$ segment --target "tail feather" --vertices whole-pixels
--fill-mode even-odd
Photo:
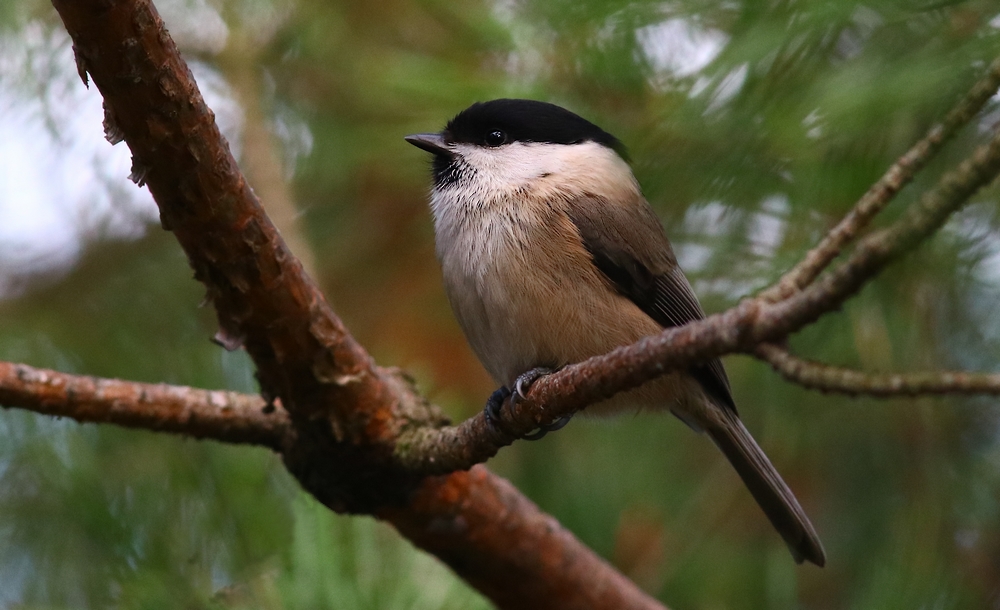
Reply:
[[[807,560],[821,567],[825,564],[825,551],[811,523],[792,492],[746,429],[736,414],[728,409],[719,409],[725,414],[721,420],[705,427],[708,434],[733,466],[774,527],[784,539],[797,563]]]

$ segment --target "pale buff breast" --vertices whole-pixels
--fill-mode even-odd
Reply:
[[[660,326],[625,298],[616,293],[594,265],[566,211],[575,194],[584,193],[622,201],[638,201],[639,189],[625,163],[612,151],[593,143],[554,148],[520,145],[518,150],[468,148],[466,159],[475,172],[473,183],[435,193],[432,201],[438,249],[449,299],[473,350],[497,382],[510,386],[518,375],[536,366],[561,366],[604,353],[660,331]],[[586,413],[602,414],[629,407],[670,408],[684,377],[671,375],[587,409]],[[544,156],[533,157],[531,151],[545,152]]]

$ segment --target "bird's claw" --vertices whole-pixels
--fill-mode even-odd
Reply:
[[[515,391],[511,396],[512,404],[516,403],[517,400],[522,400],[527,398],[527,393],[532,385],[539,379],[555,372],[555,369],[544,367],[535,367],[519,375],[515,381],[514,387]]]
[[[493,430],[502,431],[501,422],[501,411],[505,401],[509,396],[512,408],[520,400],[527,399],[527,394],[532,384],[540,378],[553,373],[553,369],[542,367],[536,367],[518,376],[513,385],[513,391],[505,386],[498,388],[489,398],[484,409],[484,416],[488,427]],[[543,438],[547,433],[562,429],[570,420],[572,416],[565,416],[551,424],[539,427],[537,431],[523,436],[523,440],[537,440]]]
[[[544,437],[547,433],[556,431],[568,424],[572,417],[571,415],[566,415],[548,425],[540,426],[538,430],[529,434],[524,435],[522,439],[531,441],[538,440]]]

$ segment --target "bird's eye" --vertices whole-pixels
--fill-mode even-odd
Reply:
[[[486,134],[485,141],[486,144],[491,147],[497,147],[507,142],[507,137],[506,133],[500,130],[493,130]]]

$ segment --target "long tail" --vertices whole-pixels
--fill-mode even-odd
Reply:
[[[728,409],[720,409],[725,414],[705,429],[733,466],[770,521],[786,542],[797,563],[807,560],[822,567],[826,559],[823,547],[811,523],[791,491],[742,423],[736,414]]]

